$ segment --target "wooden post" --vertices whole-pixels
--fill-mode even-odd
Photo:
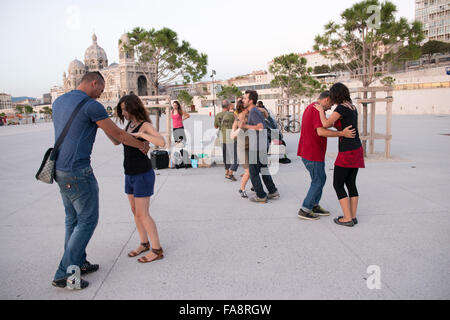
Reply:
[[[392,103],[393,105],[392,99],[391,100],[387,102],[386,115],[386,132],[387,138],[386,136],[385,152],[385,156],[388,160],[390,157],[390,150],[391,138],[392,130],[391,132],[392,120]],[[393,97],[393,91],[389,91],[387,92],[388,98],[394,98]]]
[[[166,106],[166,126],[167,130],[166,135],[167,147],[169,151],[171,147],[171,134],[172,130],[171,125],[172,124],[170,114],[170,104]]]
[[[286,116],[288,118],[290,114],[290,102],[292,101],[288,100],[287,101],[287,106],[286,110],[287,108],[286,113],[287,111]]]
[[[358,92],[357,101],[358,101],[357,103],[358,119],[358,131],[361,136],[361,129],[362,117],[361,119],[362,111],[362,106],[360,102],[359,102],[361,98],[360,92]]]
[[[369,154],[374,154],[374,150],[375,130],[375,118],[376,104],[377,103],[373,102],[371,104],[371,112],[370,110],[371,121],[369,147]],[[376,98],[376,91],[372,91],[371,94],[371,98],[374,99]]]

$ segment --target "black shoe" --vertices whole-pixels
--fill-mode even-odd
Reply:
[[[355,226],[356,225],[358,224],[358,222],[357,218],[353,219],[352,220]],[[340,219],[344,218],[345,217],[341,216],[339,217],[337,218]]]
[[[89,282],[82,279],[80,279],[80,288],[76,288],[75,286],[69,287],[67,287],[67,283],[68,281],[72,281],[72,284],[74,284],[73,280],[69,280],[65,278],[63,279],[57,280],[53,280],[52,283],[53,286],[60,288],[66,288],[73,290],[81,290],[86,288],[89,286]]]
[[[323,208],[319,205],[318,205],[314,207],[313,207],[312,211],[320,216],[330,216],[330,212]]]
[[[80,265],[81,275],[89,274],[95,272],[99,269],[99,265],[97,264],[92,264],[88,261],[86,261],[81,267]]]
[[[347,222],[342,222],[341,223],[340,218],[336,218],[335,220],[334,218],[334,222],[338,225],[348,227],[354,227],[354,225],[355,225],[353,221]]]
[[[317,214],[313,213],[311,213],[307,212],[302,209],[299,210],[298,216],[300,219],[313,221],[315,220],[319,220],[320,218]]]
[[[251,191],[254,192],[255,192],[255,191],[254,187],[251,187]]]

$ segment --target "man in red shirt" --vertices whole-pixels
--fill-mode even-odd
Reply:
[[[303,114],[300,141],[299,140],[298,155],[301,157],[306,168],[310,174],[312,180],[310,188],[301,208],[298,214],[299,219],[312,220],[317,220],[322,216],[329,216],[330,212],[320,207],[319,203],[321,199],[323,188],[326,182],[325,163],[325,157],[327,146],[327,137],[342,137],[353,138],[355,135],[355,130],[350,126],[341,131],[335,131],[324,128],[321,121],[319,113],[314,106],[318,103],[327,111],[331,109],[332,105],[329,91],[325,91],[319,96],[318,101],[313,103],[307,107]]]

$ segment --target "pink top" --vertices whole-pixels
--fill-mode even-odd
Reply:
[[[173,128],[175,129],[184,127],[183,126],[183,122],[182,115],[178,114],[173,114],[172,112]]]

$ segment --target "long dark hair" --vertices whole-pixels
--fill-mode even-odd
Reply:
[[[351,103],[352,105],[352,101],[348,87],[341,83],[335,83],[330,89],[330,98],[333,104],[341,105],[346,101]]]
[[[236,110],[239,115],[241,113],[246,109],[242,100],[238,100],[238,101],[236,105]]]
[[[174,110],[176,109],[179,115],[183,115],[183,111],[179,102],[177,101],[172,102],[178,106],[174,109]]]
[[[139,122],[144,121],[152,123],[149,116],[148,112],[145,108],[143,103],[139,97],[133,94],[131,95],[127,95],[121,98],[116,108],[118,117],[123,124],[125,120],[123,115],[121,106],[124,102],[126,110],[129,115],[133,117]]]

